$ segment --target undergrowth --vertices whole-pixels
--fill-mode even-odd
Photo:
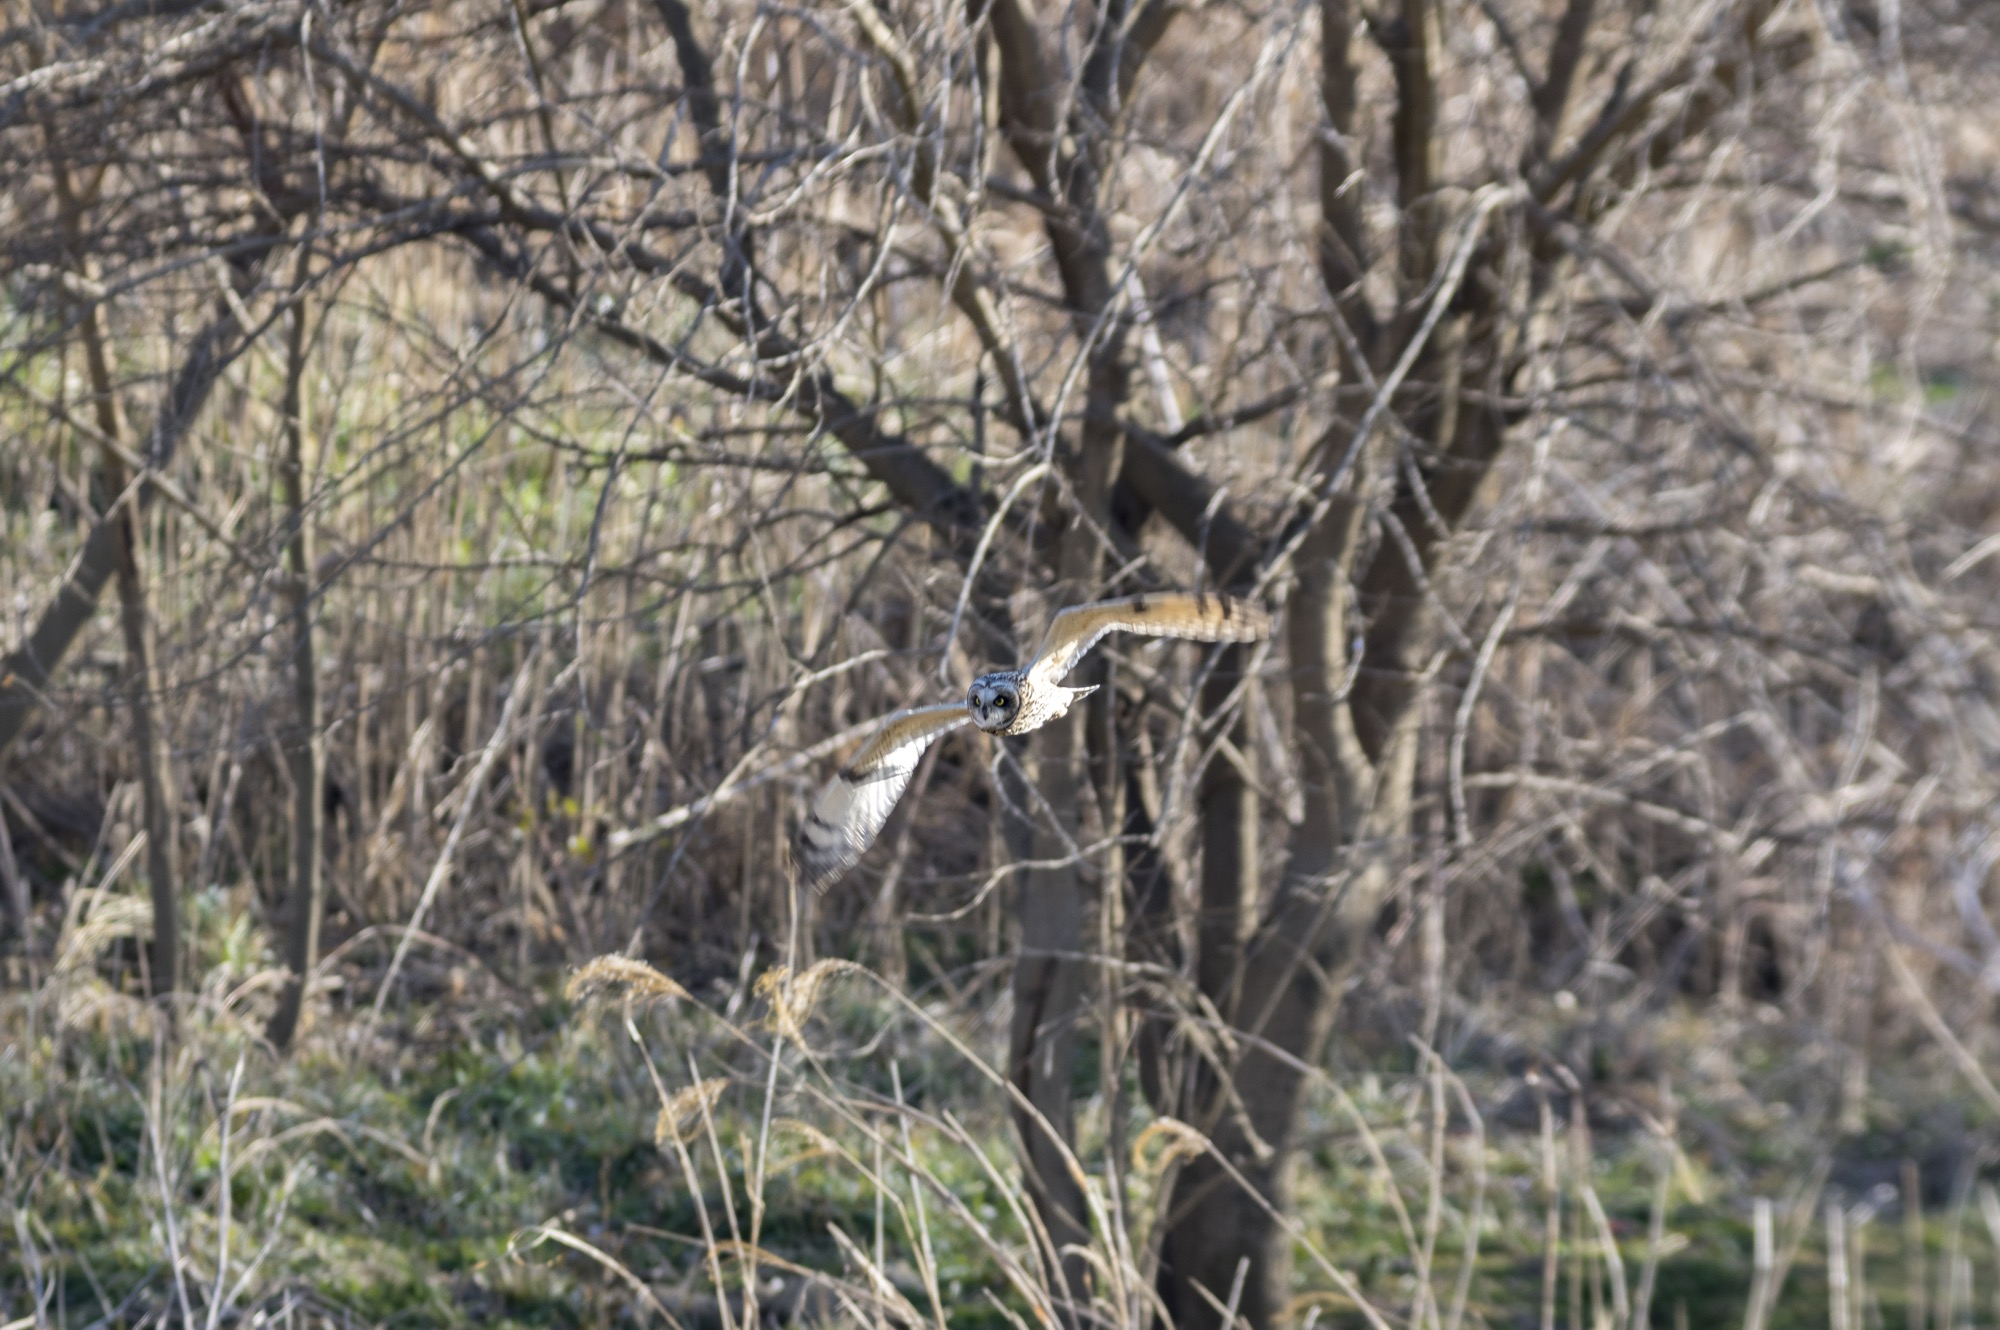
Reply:
[[[913,996],[846,962],[767,968],[736,991],[695,998],[660,969],[611,957],[535,992],[438,979],[436,999],[393,1006],[379,1027],[340,999],[360,968],[328,967],[314,1025],[292,1059],[276,1060],[258,1035],[274,972],[221,908],[206,913],[207,986],[166,1020],[106,979],[146,924],[137,897],[104,897],[74,910],[52,972],[6,999],[0,1066],[7,1243],[0,1244],[0,1324],[10,1327],[268,1324],[392,1326],[835,1323],[1020,1327],[1067,1319],[1011,1150],[1007,1089],[995,1067],[1005,1015]],[[1465,1044],[1454,1065],[1413,1045],[1345,1043],[1314,1101],[1298,1182],[1295,1321],[1314,1325],[1919,1327],[1994,1323],[2000,1208],[1974,1154],[1950,1160],[1931,1076],[1879,1082],[1873,1131],[1838,1140],[1803,1082],[1790,1103],[1738,1073],[1793,1033],[1748,1017],[1728,1068],[1701,1054],[1721,1032],[1668,1014],[1647,1030],[1658,1081],[1580,1087],[1558,1061]],[[1130,1085],[1087,1101],[1075,1155],[1095,1203],[1091,1324],[1149,1325],[1162,1178],[1206,1143],[1189,1126],[1150,1118]],[[1555,1011],[1543,1040],[1567,1037]]]

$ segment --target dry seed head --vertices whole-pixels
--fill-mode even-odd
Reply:
[[[754,991],[770,1003],[772,1028],[783,1037],[801,1039],[805,1021],[810,1017],[820,989],[827,980],[839,974],[863,971],[855,962],[836,959],[825,959],[796,975],[787,967],[777,967],[760,975]]]
[[[643,1002],[690,998],[688,992],[675,981],[644,962],[617,955],[602,955],[590,961],[571,975],[565,990],[566,997],[572,1002],[594,999],[620,992]]]
[[[704,1114],[711,1110],[730,1083],[727,1078],[710,1078],[676,1092],[662,1107],[656,1119],[654,1139],[657,1146],[664,1150],[671,1142],[688,1140]]]
[[[93,964],[104,948],[113,942],[128,938],[143,939],[151,937],[153,921],[151,904],[142,898],[92,891],[88,919],[68,931],[59,941],[56,973],[65,973]]]
[[[1133,1170],[1143,1172],[1163,1170],[1173,1163],[1197,1157],[1206,1152],[1208,1145],[1207,1139],[1192,1126],[1173,1118],[1161,1118],[1148,1125],[1133,1142],[1131,1155]],[[1145,1156],[1155,1141],[1162,1142],[1158,1157],[1149,1164]]]
[[[772,1123],[773,1133],[781,1140],[788,1136],[795,1136],[803,1140],[805,1147],[800,1155],[787,1161],[788,1166],[817,1155],[828,1155],[839,1157],[843,1153],[837,1143],[821,1129],[803,1120],[791,1118],[777,1118]]]
[[[56,1020],[63,1029],[93,1032],[103,1036],[124,1035],[151,1035],[155,1028],[157,1009],[147,1002],[116,991],[94,975],[86,975],[79,980],[57,984]]]

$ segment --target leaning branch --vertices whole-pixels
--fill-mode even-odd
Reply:
[[[115,505],[93,524],[79,558],[36,623],[33,633],[0,667],[0,753],[4,753],[42,707],[51,678],[96,610],[99,595],[116,570],[121,514]],[[152,470],[163,470],[186,436],[224,369],[243,348],[236,339],[237,319],[225,309],[197,334],[171,390],[168,408],[154,429],[146,461]]]

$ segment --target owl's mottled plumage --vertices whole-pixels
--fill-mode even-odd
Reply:
[[[926,750],[938,736],[971,720],[967,707],[961,703],[918,708],[894,714],[823,788],[804,818],[798,837],[796,860],[802,879],[821,891],[856,862],[878,834]]]
[[[1069,688],[1059,682],[1107,634],[1117,631],[1209,641],[1251,641],[1267,636],[1270,621],[1263,610],[1247,602],[1210,593],[1145,594],[1069,608],[1054,616],[1037,656],[1023,669],[988,673],[974,680],[963,703],[927,707],[893,714],[852,759],[820,790],[799,833],[797,858],[801,879],[821,891],[856,863],[879,832],[931,741],[966,722],[994,735],[1024,735],[1060,717],[1095,687]]]

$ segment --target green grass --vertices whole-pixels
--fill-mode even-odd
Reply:
[[[551,991],[511,1005],[472,1004],[409,1013],[363,1056],[359,1021],[324,1011],[292,1061],[275,1063],[254,1037],[255,1024],[204,1002],[187,1018],[172,1048],[109,1016],[59,1023],[52,986],[34,1009],[18,995],[6,1010],[0,1069],[6,1215],[19,1215],[31,1241],[0,1244],[0,1313],[26,1316],[31,1286],[53,1291],[67,1325],[86,1326],[121,1305],[158,1312],[175,1300],[153,1132],[165,1134],[165,1188],[199,1317],[217,1254],[222,1109],[239,1056],[243,1067],[230,1134],[233,1270],[269,1245],[237,1305],[271,1311],[289,1302],[350,1323],[386,1326],[595,1326],[646,1321],[636,1293],[589,1255],[534,1236],[544,1223],[600,1250],[697,1322],[714,1291],[700,1217],[726,1243],[729,1203],[746,1238],[762,1132],[768,1030],[730,1026],[682,1001],[633,1015],[670,1094],[689,1083],[688,1059],[731,1084],[686,1142],[701,1188],[697,1198],[677,1152],[654,1143],[659,1097],[617,1005],[586,1013]],[[878,1183],[869,1131],[892,1124],[893,1087],[922,1115],[950,1110],[971,1133],[956,1140],[928,1117],[913,1118],[914,1163],[936,1181],[926,1209],[939,1287],[955,1325],[1000,1327],[1028,1306],[1004,1286],[994,1244],[1026,1250],[1006,1192],[1015,1175],[1004,1108],[992,1083],[869,980],[836,978],[821,993],[809,1031],[815,1057],[789,1046],[772,1105],[759,1243],[775,1256],[855,1282],[857,1271],[831,1230],[872,1251],[881,1202],[885,1269],[910,1303],[924,1310],[908,1167],[888,1158]],[[1753,1278],[1752,1197],[1773,1197],[1781,1250],[1798,1184],[1825,1138],[1812,1115],[1744,1101],[1690,1074],[1679,1100],[1682,1132],[1650,1313],[1656,1327],[1741,1325]],[[1417,1266],[1393,1197],[1421,1233],[1426,1221],[1430,1088],[1402,1056],[1345,1076],[1354,1109],[1316,1100],[1298,1178],[1297,1214],[1311,1240],[1385,1309],[1410,1306]],[[1497,1109],[1482,1154],[1460,1116],[1448,1128],[1433,1285],[1449,1308],[1478,1166],[1487,1177],[1467,1325],[1539,1327],[1544,1253],[1540,1136]],[[1638,1287],[1662,1150],[1645,1129],[1610,1126],[1593,1131],[1588,1176],[1616,1238],[1628,1288]],[[1595,1229],[1584,1229],[1568,1139],[1557,1137],[1563,1184],[1557,1325],[1567,1326],[1578,1264],[1608,1313],[1610,1280]],[[1865,1223],[1867,1310],[1853,1330],[1905,1325],[1908,1258],[1894,1212]],[[1974,1207],[1930,1217],[1924,1231],[1932,1302],[1955,1224],[1972,1268],[1974,1300],[1959,1323],[1993,1324],[1994,1250]],[[1828,1325],[1822,1200],[1766,1323],[1775,1328]],[[1925,1091],[1910,1083],[1903,1106],[1885,1097],[1874,1132],[1838,1146],[1844,1159],[1886,1158],[1923,1143]],[[197,910],[197,932],[221,989],[266,961],[217,908]],[[1298,1309],[1319,1304],[1324,1325],[1363,1324],[1310,1259],[1296,1263]],[[1519,1082],[1501,1069],[1465,1067],[1469,1091],[1491,1111]],[[1082,1155],[1093,1170],[1106,1162],[1105,1102],[1082,1106]],[[1158,1179],[1140,1167],[1131,1174],[1134,1213],[1146,1216]],[[1703,1037],[1693,1025],[1661,1038],[1668,1050]],[[940,1201],[947,1192],[987,1229],[981,1234]],[[1746,1036],[1741,1063],[1756,1066],[1765,1049]],[[1150,1119],[1133,1106],[1126,1142]],[[981,1148],[1001,1174],[990,1178],[969,1145]]]

